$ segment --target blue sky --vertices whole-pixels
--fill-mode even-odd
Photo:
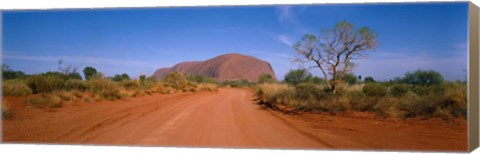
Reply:
[[[378,33],[379,46],[364,59],[353,61],[357,64],[353,73],[364,76],[371,76],[378,80],[387,80],[417,69],[432,69],[440,72],[448,80],[465,79],[465,72],[461,69],[467,69],[468,31],[468,2],[463,2],[449,3],[373,4],[363,5],[356,4],[303,5],[220,7],[197,7],[163,8],[56,10],[20,11],[2,11],[2,35],[3,39],[2,56],[3,63],[15,70],[20,70],[30,74],[57,70],[57,59],[63,59],[64,63],[79,66],[80,71],[87,66],[93,66],[108,76],[125,73],[135,77],[143,73],[151,76],[157,68],[172,66],[183,61],[194,61],[205,60],[226,53],[239,53],[256,57],[270,62],[278,78],[282,79],[288,70],[309,66],[292,63],[292,59],[297,56],[291,45],[300,39],[306,33],[318,34],[321,29],[330,28],[339,21],[347,20],[359,27],[367,26]],[[312,69],[311,73],[320,75],[319,70]]]

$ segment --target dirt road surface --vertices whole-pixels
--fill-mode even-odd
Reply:
[[[392,150],[465,151],[467,147],[467,131],[465,123],[448,123],[441,120],[393,120],[376,118],[368,115],[336,116],[314,114],[286,115],[279,112],[263,109],[255,102],[253,92],[247,89],[224,88],[216,92],[181,93],[164,95],[156,95],[125,99],[120,101],[107,101],[91,103],[85,103],[81,102],[54,109],[40,109],[26,108],[16,110],[14,119],[3,120],[2,142],[19,143],[89,144],[114,145],[163,146],[188,147],[262,148],[301,149],[369,149]],[[5,98],[11,103],[20,98]]]

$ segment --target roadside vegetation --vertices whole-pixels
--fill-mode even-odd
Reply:
[[[446,119],[462,117],[466,120],[467,106],[467,87],[465,82],[459,82],[445,81],[440,73],[432,70],[417,70],[413,72],[408,72],[402,76],[389,81],[379,82],[369,75],[363,79],[351,73],[354,67],[353,61],[359,58],[365,58],[368,53],[374,51],[378,44],[376,39],[378,34],[367,27],[358,28],[350,22],[341,21],[330,29],[323,29],[319,35],[307,34],[292,47],[300,57],[294,61],[321,72],[322,78],[312,76],[306,69],[292,70],[286,74],[282,83],[267,83],[256,86],[256,94],[261,105],[276,109],[288,108],[288,111],[325,112],[333,114],[341,112],[357,111],[374,113],[383,117],[408,118],[423,118],[438,117]]]
[[[158,80],[152,77],[147,77],[144,75],[139,76],[138,79],[133,79],[126,73],[114,75],[113,77],[105,77],[102,72],[97,71],[94,67],[88,66],[84,68],[83,72],[85,81],[77,71],[77,67],[70,65],[62,68],[60,60],[58,68],[58,71],[28,75],[23,72],[10,69],[7,65],[2,65],[3,79],[2,84],[3,96],[11,96],[24,97],[24,103],[28,106],[36,108],[57,108],[61,107],[67,103],[83,102],[87,103],[96,102],[104,100],[117,100],[132,97],[137,97],[156,94],[169,94],[181,92],[193,92],[206,91],[213,92],[218,91],[218,83],[213,79],[200,76],[187,76],[179,72],[173,72],[169,74],[164,78]],[[4,118],[13,117],[13,110],[4,100],[2,103],[2,114]]]
[[[357,82],[352,84],[342,80],[338,85],[337,93],[332,93],[325,84],[317,84],[310,81],[301,74],[298,74],[299,70],[293,70],[286,75],[284,83],[269,83],[257,85],[256,94],[261,104],[274,109],[279,109],[279,106],[285,106],[296,111],[337,113],[350,111],[371,112],[383,117],[408,118],[418,117],[423,118],[438,117],[446,119],[461,117],[466,119],[467,107],[466,83],[462,82],[454,82],[444,81],[441,75],[434,71],[419,70],[405,74],[405,76],[397,79],[385,82]],[[287,76],[293,74],[298,78],[305,78],[302,80],[291,82]]]

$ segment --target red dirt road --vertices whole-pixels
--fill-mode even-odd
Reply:
[[[381,119],[370,116],[363,116],[355,115],[346,117],[312,114],[304,114],[292,116],[273,111],[261,109],[255,102],[253,94],[250,90],[242,89],[224,88],[217,92],[205,92],[147,96],[138,98],[130,98],[123,101],[91,103],[77,103],[60,108],[46,110],[26,108],[16,110],[14,119],[3,120],[2,142],[21,143],[29,142],[39,143],[84,144],[162,146],[195,147],[265,148],[300,149],[371,149],[394,150],[422,150],[435,151],[442,150],[465,151],[467,147],[467,131],[465,123],[449,123],[439,120],[410,120],[402,121]],[[15,98],[6,98],[8,102],[15,102]]]

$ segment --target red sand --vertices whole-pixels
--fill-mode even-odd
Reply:
[[[66,105],[62,108],[44,109],[27,108],[21,104],[22,99],[15,97],[5,97],[8,103],[15,108],[15,118],[4,120],[2,133],[4,142],[21,143],[94,144],[115,145],[141,145],[191,147],[221,147],[244,148],[321,149],[354,149],[387,150],[467,151],[467,126],[465,122],[447,122],[439,119],[425,120],[412,119],[402,120],[383,119],[364,113],[353,113],[347,116],[335,116],[320,114],[305,113],[297,115],[287,115],[274,111],[261,109],[254,101],[254,97],[251,91],[244,89],[225,88],[217,92],[182,93],[176,94],[148,96],[117,101],[109,101],[86,103],[80,102]]]

